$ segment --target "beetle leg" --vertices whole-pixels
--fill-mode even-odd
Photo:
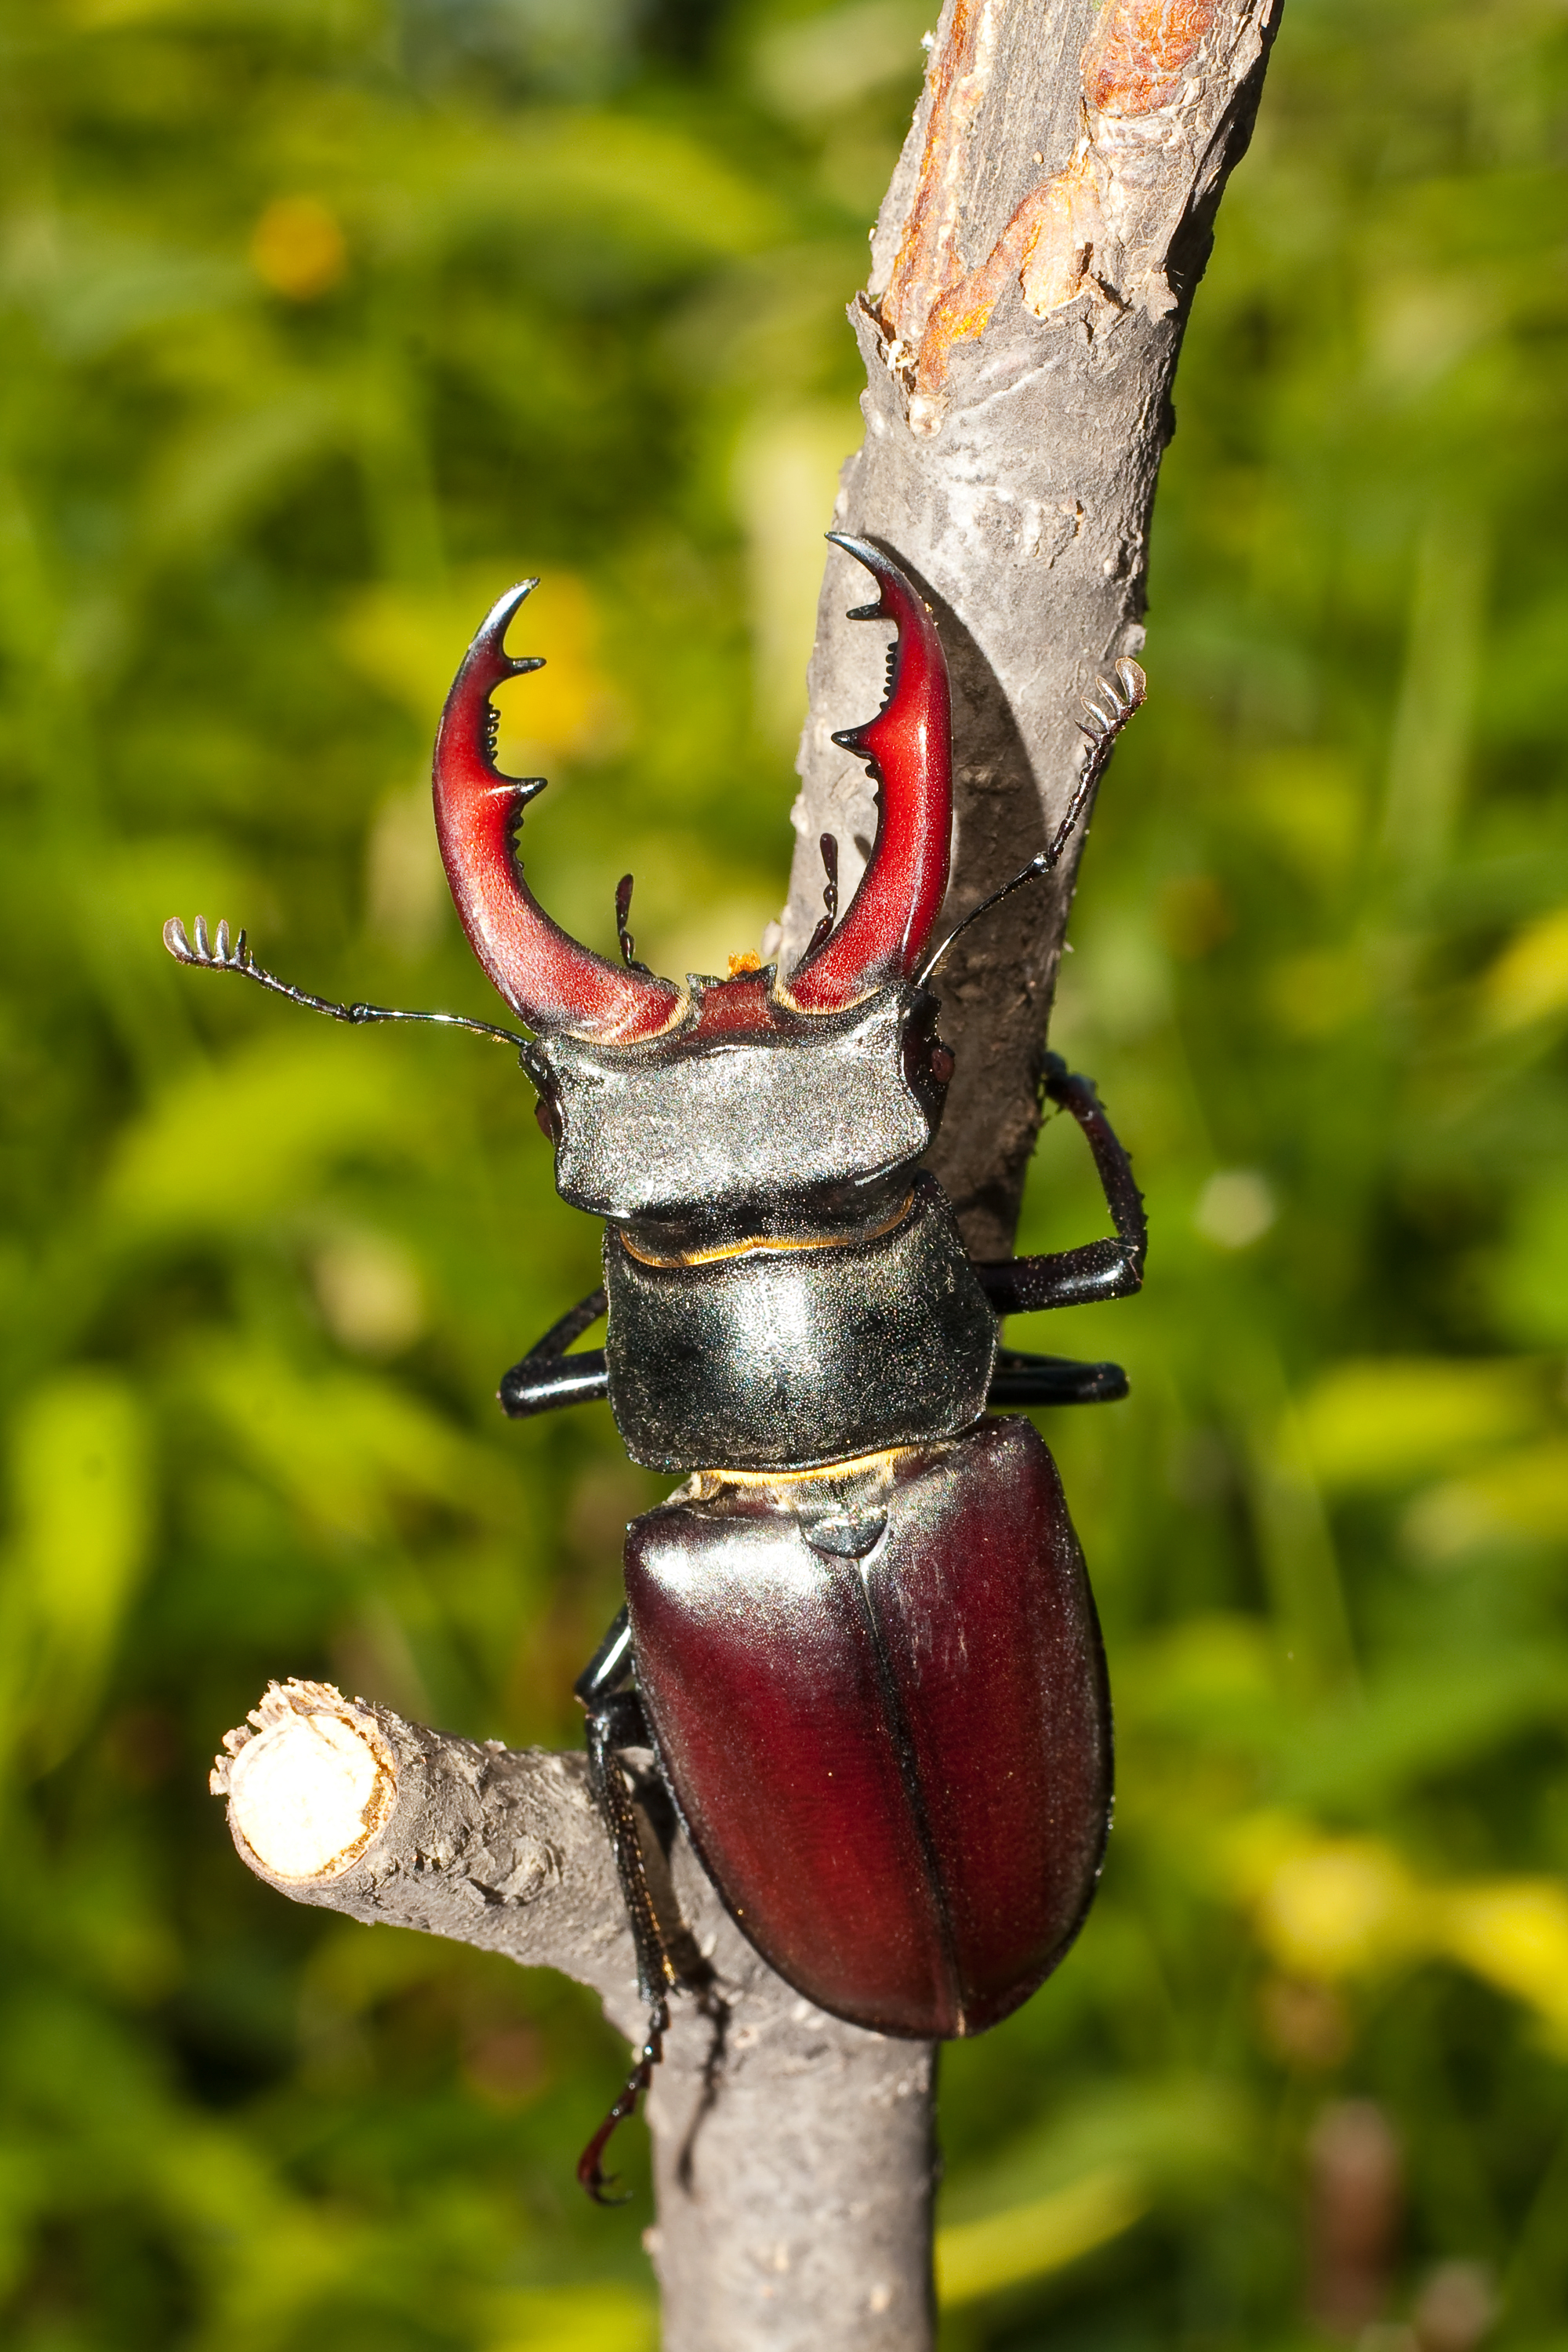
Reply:
[[[641,1998],[654,2005],[678,1982],[676,1968],[666,1947],[650,1891],[636,1811],[618,1751],[626,1746],[647,1744],[647,1734],[640,1701],[634,1693],[616,1694],[591,1711],[586,1720],[590,1785],[609,1827],[622,1891],[633,1934]]]
[[[987,1399],[988,1406],[1017,1405],[1046,1406],[1119,1401],[1129,1393],[1127,1376],[1121,1366],[1108,1362],[1081,1362],[1063,1358],[1000,1350],[996,1356]]]
[[[1047,1055],[1044,1091],[1076,1118],[1089,1142],[1117,1236],[1066,1251],[974,1267],[998,1317],[1132,1295],[1142,1287],[1147,1241],[1145,1209],[1128,1156],[1110,1126],[1090,1080],[1068,1071],[1060,1055]]]
[[[616,2126],[635,2113],[637,2099],[649,2086],[654,2067],[660,2062],[663,2053],[663,2037],[668,2027],[668,2003],[661,1999],[651,2006],[647,2036],[637,2061],[622,2089],[578,2160],[577,2180],[593,2201],[605,2207],[629,2202],[629,2197],[610,2195],[616,2177],[604,2175],[602,2156]]]
[[[574,1688],[585,1711],[590,1786],[607,1823],[634,1939],[641,1997],[653,2004],[678,1982],[678,1973],[665,1944],[651,1894],[637,1816],[618,1750],[651,1745],[640,1699],[636,1691],[626,1687],[635,1664],[627,1612],[624,1606]]]
[[[623,1689],[634,1665],[628,1609],[623,1604],[612,1622],[596,1652],[574,1685],[574,1695],[585,1707],[594,1707],[608,1694]],[[574,1315],[583,1312],[590,1303],[585,1300]]]
[[[610,1831],[637,1950],[640,1990],[651,2003],[673,1988],[695,1994],[706,2013],[711,2009],[712,1971],[678,1913],[672,1885],[663,1887],[664,1915],[653,1892],[635,1805],[627,1790],[622,1751],[655,1748],[639,1693],[630,1683],[637,1664],[627,1608],[624,1604],[574,1690],[585,1711],[591,1783]],[[662,1846],[667,1833],[656,1815],[662,1801],[672,1832],[675,1819],[661,1766],[656,1763],[656,1776],[639,1790],[639,1801]]]
[[[595,2203],[616,2203],[603,2170],[604,2150],[617,2125],[631,2116],[662,2055],[663,2036],[669,2026],[668,1995],[681,1979],[668,1948],[653,1900],[637,1813],[618,1750],[649,1743],[640,1697],[626,1685],[634,1664],[627,1610],[622,1606],[593,1659],[574,1687],[585,1710],[590,1788],[609,1831],[621,1891],[631,1927],[640,1996],[649,2008],[649,2024],[644,2046],[621,2091],[578,2161],[578,2179]],[[573,1312],[580,1317],[590,1301]]]
[[[605,1352],[588,1351],[568,1358],[564,1351],[606,1311],[605,1295],[603,1288],[594,1291],[560,1318],[520,1361],[504,1373],[497,1395],[509,1417],[524,1418],[567,1405],[605,1400],[608,1392]]]

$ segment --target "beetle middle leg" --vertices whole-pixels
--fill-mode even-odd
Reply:
[[[603,1350],[585,1351],[569,1358],[564,1351],[606,1312],[605,1292],[601,1287],[587,1296],[550,1328],[523,1358],[503,1375],[498,1393],[503,1409],[510,1418],[524,1418],[575,1403],[604,1401],[607,1395],[605,1360]]]
[[[622,1750],[651,1745],[639,1696],[626,1685],[633,1669],[633,1652],[626,1609],[620,1609],[593,1660],[574,1686],[585,1713],[590,1785],[610,1833],[620,1884],[632,1929],[641,1998],[654,2005],[679,1981],[677,1969],[667,1947],[653,1899],[637,1814],[621,1759]]]
[[[629,1684],[635,1664],[626,1611],[623,1606],[574,1689],[584,1709],[590,1788],[609,1835],[633,1941],[640,1997],[648,2006],[648,2025],[645,2042],[625,2084],[578,2161],[579,2182],[595,2202],[614,2202],[603,2167],[604,2151],[616,2126],[633,2114],[659,2061],[669,2020],[668,1995],[679,1984],[700,1990],[700,1956],[682,1950],[679,1965],[660,1923],[651,1887],[637,1814],[622,1752],[651,1744],[640,1699]],[[608,1391],[604,1351],[565,1352],[607,1309],[602,1287],[578,1302],[502,1377],[498,1397],[509,1417],[524,1418],[581,1402],[604,1401]]]

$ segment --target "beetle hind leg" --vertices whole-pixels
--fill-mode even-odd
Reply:
[[[648,1746],[649,1737],[640,1698],[627,1685],[635,1664],[627,1612],[623,1606],[574,1690],[584,1708],[590,1787],[608,1831],[633,1939],[640,1996],[649,2008],[647,2040],[625,2084],[579,2159],[576,2174],[583,2189],[597,2204],[618,2202],[603,2170],[603,2154],[616,2126],[633,2114],[662,2055],[663,2037],[669,2024],[668,1995],[683,1980],[665,1938],[652,1895],[637,1812],[620,1752],[626,1748]]]
[[[610,1834],[618,1876],[633,1934],[641,1997],[652,2005],[680,1980],[667,1947],[651,1892],[637,1815],[621,1758],[622,1749],[651,1745],[639,1696],[627,1685],[633,1668],[633,1652],[626,1609],[623,1607],[574,1690],[584,1708],[590,1785]]]

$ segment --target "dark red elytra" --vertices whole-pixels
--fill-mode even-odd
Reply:
[[[626,1551],[626,1588],[642,1695],[663,1768],[697,1850],[748,1937],[787,1980],[826,2010],[878,2031],[910,2036],[965,2036],[994,2024],[1030,1995],[1069,1946],[1091,1897],[1104,1847],[1111,1784],[1110,1720],[1102,1654],[1090,1591],[1053,1461],[1031,1424],[993,1419],[956,1442],[896,1454],[853,1482],[729,1478],[635,1522]]]

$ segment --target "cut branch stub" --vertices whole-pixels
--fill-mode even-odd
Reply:
[[[396,1760],[374,1717],[362,1708],[349,1708],[331,1685],[293,1682],[271,1686],[243,1731],[230,1733],[210,1777],[212,1791],[227,1797],[231,1832],[251,1866],[278,1880],[331,1880],[357,1860],[389,1820],[397,1792]]]

